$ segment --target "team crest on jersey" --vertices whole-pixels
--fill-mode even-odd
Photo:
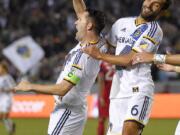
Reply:
[[[143,25],[137,29],[135,30],[133,34],[131,34],[131,37],[137,41],[140,37],[146,30],[148,27],[148,26],[149,25],[145,24]]]
[[[23,45],[19,45],[16,50],[17,54],[19,54],[21,57],[26,58],[30,58],[31,56],[31,52],[30,48],[27,47],[29,46]]]

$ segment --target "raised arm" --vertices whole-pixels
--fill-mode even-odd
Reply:
[[[86,8],[86,6],[83,0],[73,0],[73,6],[77,16],[79,16],[79,14],[83,14],[81,13],[85,12]]]

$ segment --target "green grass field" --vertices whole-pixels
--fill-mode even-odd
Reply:
[[[16,133],[15,135],[47,135],[46,130],[47,132],[48,119],[14,119],[14,122],[15,120],[17,126]],[[174,135],[174,131],[177,123],[179,121],[176,119],[151,119],[148,125],[145,129],[143,133],[143,135]],[[96,135],[97,125],[97,120],[95,119],[89,119],[87,122],[84,133],[84,135]],[[7,135],[6,131],[4,127],[1,122],[0,127],[0,135]]]

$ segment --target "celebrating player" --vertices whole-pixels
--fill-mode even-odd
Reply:
[[[15,82],[12,77],[8,74],[8,70],[6,64],[4,62],[0,62],[0,122],[1,120],[4,124],[9,134],[9,135],[13,135],[15,131],[15,123],[13,123],[13,122],[9,117],[8,119],[12,103],[12,97],[13,87],[15,86]]]
[[[99,118],[98,119],[98,135],[104,135],[105,131],[105,124],[106,120],[109,116],[109,98],[110,92],[112,81],[113,76],[114,72],[114,66],[111,65],[111,64],[104,62],[102,62],[101,65],[100,71],[98,75],[99,94],[98,101]]]
[[[100,61],[89,57],[88,55],[83,53],[81,49],[88,46],[94,46],[98,47],[102,51],[106,51],[105,41],[99,36],[100,32],[104,28],[105,24],[105,16],[102,12],[95,10],[87,9],[83,1],[84,0],[73,0],[74,8],[78,18],[75,23],[77,31],[76,38],[79,42],[69,53],[66,57],[64,66],[64,70],[61,73],[57,81],[57,84],[51,85],[44,85],[32,84],[28,82],[22,82],[14,89],[25,91],[33,90],[37,92],[56,95],[54,100],[56,101],[54,110],[51,115],[48,130],[48,135],[82,135],[85,122],[87,118],[87,114],[86,97],[98,74],[100,66]]]
[[[144,127],[148,123],[154,92],[154,84],[152,79],[151,74],[150,64],[144,64],[132,65],[132,59],[135,54],[143,51],[155,53],[157,50],[161,42],[163,34],[161,29],[156,20],[160,17],[163,12],[168,8],[170,4],[170,0],[144,0],[142,5],[141,14],[137,17],[132,17],[122,18],[116,21],[113,25],[111,30],[108,35],[107,39],[108,43],[116,48],[116,55],[111,55],[99,52],[98,48],[92,47],[83,49],[85,53],[86,53],[97,59],[103,60],[112,64],[117,65],[115,74],[113,78],[110,97],[110,124],[108,132],[108,135],[120,135],[118,134],[127,135],[140,135]]]

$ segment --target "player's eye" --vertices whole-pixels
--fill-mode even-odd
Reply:
[[[153,7],[157,8],[156,9],[160,8],[160,4],[158,3],[153,3]]]

